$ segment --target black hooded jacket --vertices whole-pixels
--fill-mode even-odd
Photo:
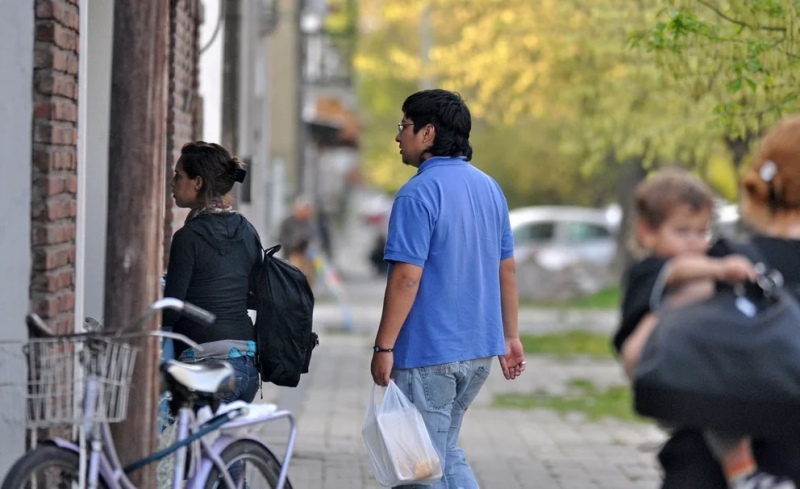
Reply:
[[[172,327],[174,332],[182,334],[199,343],[230,339],[235,340],[254,340],[253,325],[247,313],[247,298],[255,277],[255,265],[261,256],[256,235],[246,219],[240,213],[204,213],[194,218],[175,233],[172,240],[164,296],[178,298],[207,310],[217,316],[213,325],[199,324],[173,311],[164,310],[162,324],[166,327]],[[179,342],[176,346],[176,356],[188,347]]]

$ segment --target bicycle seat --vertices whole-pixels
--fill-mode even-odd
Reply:
[[[180,384],[192,391],[211,394],[232,389],[236,381],[233,368],[229,363],[222,361],[211,361],[194,364],[180,362],[176,360],[167,360],[162,365],[162,371]]]

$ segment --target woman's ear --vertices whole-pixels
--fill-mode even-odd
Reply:
[[[203,179],[202,177],[198,175],[198,176],[194,178],[195,190],[199,191],[200,190],[202,189],[203,185]]]

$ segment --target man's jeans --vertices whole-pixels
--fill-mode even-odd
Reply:
[[[489,374],[493,357],[487,357],[478,359],[410,369],[393,369],[391,376],[396,384],[421,413],[434,446],[441,459],[444,476],[442,480],[432,485],[411,485],[397,486],[407,489],[475,489],[479,487],[463,450],[457,447],[462,421],[466,410],[477,395]]]

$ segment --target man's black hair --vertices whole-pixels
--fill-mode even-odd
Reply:
[[[432,89],[418,92],[409,96],[402,105],[402,110],[406,117],[415,124],[412,130],[416,133],[428,124],[432,124],[435,129],[435,139],[428,151],[434,156],[464,157],[467,161],[471,160],[473,150],[469,142],[469,136],[471,129],[471,116],[468,108],[459,94],[441,89]]]

